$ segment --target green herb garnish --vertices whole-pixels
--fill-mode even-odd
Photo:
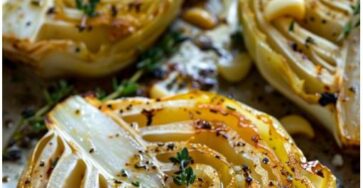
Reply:
[[[101,99],[103,100],[109,100],[117,98],[123,96],[131,95],[136,93],[139,87],[138,82],[143,75],[151,72],[155,70],[159,67],[162,60],[174,52],[178,43],[182,40],[182,35],[178,32],[170,32],[162,39],[160,43],[143,53],[138,60],[139,63],[137,65],[138,70],[132,75],[130,79],[122,80],[124,81],[119,81],[115,78],[113,79],[112,84],[113,88],[113,92]]]
[[[176,157],[172,157],[168,159],[175,164],[180,164],[181,168],[185,168],[191,161],[192,160],[190,156],[189,155],[187,148],[185,148],[180,152],[178,152]]]
[[[139,61],[139,62],[136,67],[145,71],[150,72],[154,70],[160,65],[161,60],[162,60],[169,55],[175,52],[176,48],[176,45],[183,39],[180,33],[178,32],[171,32],[165,36],[158,45],[148,50],[140,56]]]
[[[175,184],[180,185],[187,185],[187,186],[194,183],[195,179],[196,179],[196,175],[194,173],[192,168],[190,167],[189,167],[182,171],[178,171],[177,174],[176,172],[177,176],[173,177],[173,180]]]
[[[84,0],[74,0],[76,1],[76,5],[77,9],[81,10],[85,13],[84,14],[90,17],[94,16],[96,15],[95,11],[97,4],[101,1],[99,0],[89,0],[88,3],[85,3]]]
[[[189,155],[187,148],[185,148],[178,152],[176,157],[172,157],[168,159],[172,162],[173,162],[174,165],[179,165],[179,171],[175,172],[175,176],[173,176],[173,180],[175,184],[180,185],[187,185],[193,184],[196,178],[196,176],[194,173],[192,168],[187,166],[191,163],[192,159]]]
[[[94,92],[95,92],[95,94],[98,99],[102,99],[106,97],[107,94],[105,90],[99,87],[97,87]]]
[[[64,80],[60,80],[54,87],[49,88],[43,92],[47,103],[49,105],[53,105],[57,103],[66,96],[68,96],[73,89],[73,86],[72,86]]]
[[[141,184],[137,181],[133,182],[131,184],[136,187],[139,187],[140,185]]]
[[[228,105],[227,104],[226,108],[232,111],[236,111],[236,109]]]
[[[29,110],[23,111],[21,118],[15,128],[15,130],[10,138],[10,142],[5,145],[3,152],[5,155],[9,146],[12,141],[19,142],[23,138],[29,136],[27,135],[32,135],[40,133],[46,130],[44,119],[45,114],[46,114],[59,102],[63,99],[71,94],[73,90],[73,87],[63,80],[58,81],[53,87],[51,87],[44,91],[44,95],[46,102],[46,104],[37,110]]]
[[[357,4],[352,6],[351,7],[353,11],[353,15],[358,15],[360,12],[360,1],[357,1]]]
[[[124,96],[128,96],[133,95],[135,94],[138,88],[138,84],[134,82],[134,81],[130,79],[129,81],[127,80],[123,80],[125,81],[120,82],[115,78],[113,78],[112,82],[113,90],[116,91],[120,90],[120,95]]]
[[[305,45],[311,44],[315,44],[315,42],[313,38],[309,36],[308,36],[305,41]]]
[[[296,21],[292,20],[289,26],[289,30],[290,32],[294,31],[294,28],[295,22]]]
[[[348,22],[344,27],[343,30],[343,34],[344,38],[348,37],[348,36],[350,33],[352,29],[352,22]]]
[[[360,25],[360,18],[358,17],[356,22],[354,25],[352,20],[355,20],[353,19],[346,24],[343,29],[343,34],[341,35],[345,38],[347,38],[348,37],[350,33],[354,26],[355,27],[359,27]],[[352,6],[351,7],[353,11],[353,15],[359,15],[360,13],[360,2],[358,1],[356,5]]]

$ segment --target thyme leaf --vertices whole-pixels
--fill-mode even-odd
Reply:
[[[357,4],[352,6],[351,7],[353,11],[353,15],[358,15],[360,12],[360,1],[357,1]]]
[[[176,157],[172,157],[168,159],[175,165],[179,165],[179,171],[175,172],[175,176],[173,176],[173,180],[175,184],[180,185],[187,185],[193,184],[196,178],[196,176],[193,171],[193,169],[189,166],[188,168],[188,166],[192,160],[192,159],[189,155],[187,148],[183,148],[180,152],[178,152]]]
[[[344,27],[343,30],[343,34],[344,38],[347,38],[348,37],[350,33],[353,28],[352,26],[352,22],[348,22]]]
[[[292,20],[289,26],[289,30],[290,32],[294,31],[294,28],[295,22],[296,21]]]
[[[343,34],[342,34],[344,38],[347,38],[354,27],[359,27],[360,25],[360,18],[359,15],[357,19],[354,19],[354,18],[345,25],[343,29]],[[353,15],[355,16],[360,14],[360,2],[358,1],[356,5],[351,6],[351,7],[353,11]],[[357,23],[353,24],[353,20],[357,21],[355,22]]]
[[[98,99],[102,99],[106,97],[107,94],[105,90],[99,87],[98,86],[95,90],[95,94]]]
[[[156,69],[159,65],[161,61],[162,60],[166,57],[174,52],[175,52],[176,48],[175,48],[178,43],[183,40],[183,38],[179,32],[171,32],[165,36],[158,45],[148,50],[140,56],[139,61],[138,65],[137,63],[137,68],[141,69],[147,72],[150,72]]]
[[[101,1],[99,0],[89,0],[88,3],[85,3],[84,0],[74,0],[76,1],[76,5],[77,9],[82,10],[84,14],[90,17],[92,17],[96,15],[95,11],[97,4]]]
[[[136,187],[139,187],[140,185],[141,184],[137,181],[133,182],[131,184]]]

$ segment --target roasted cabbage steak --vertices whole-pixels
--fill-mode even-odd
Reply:
[[[134,98],[125,98],[105,102],[101,102],[91,96],[74,96],[57,105],[47,116],[46,121],[49,132],[39,141],[19,182],[18,187],[144,187],[177,187],[175,177],[181,173],[175,162],[182,157],[190,157],[188,165],[193,169],[187,172],[194,178],[189,187],[315,187],[324,188],[336,186],[335,178],[331,171],[317,161],[307,161],[303,154],[276,119],[233,100],[214,94],[195,91],[190,93],[160,99]]]
[[[359,69],[360,65],[359,51],[360,47],[359,24],[359,2],[344,0],[339,1],[317,0],[295,0],[291,1],[277,0],[240,0],[240,19],[242,23],[245,43],[260,72],[270,84],[309,113],[323,125],[330,130],[341,147],[355,150],[359,148],[360,140],[360,115],[359,111],[360,97]]]
[[[3,49],[5,57],[13,61],[19,61],[31,66],[43,77],[68,76],[97,77],[118,71],[135,60],[140,53],[152,45],[155,40],[159,37],[177,15],[183,0],[158,0],[156,4],[154,0],[135,1],[131,0],[109,0],[105,1],[93,0],[8,0],[3,3]]]

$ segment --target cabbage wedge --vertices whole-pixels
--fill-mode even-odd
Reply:
[[[329,130],[331,131],[339,145],[347,150],[360,148],[360,125],[359,110],[360,96],[359,70],[360,64],[359,51],[360,47],[359,24],[356,14],[359,18],[359,1],[297,0],[292,1],[270,0],[240,0],[240,19],[242,23],[245,43],[260,72],[269,83],[311,115]]]
[[[78,7],[83,6],[90,7],[90,3],[98,0],[87,1],[79,0],[36,0],[32,1],[16,0],[8,0],[3,3],[3,49],[5,56],[11,60],[22,62],[35,68],[36,72],[45,77],[64,76],[74,76],[93,77],[105,75],[119,70],[135,60],[138,54],[149,47],[168,26],[178,13],[183,0],[161,0],[156,3],[152,0],[135,1],[131,0],[114,0],[100,1],[94,5],[94,12],[90,13],[88,9]],[[77,2],[86,3],[78,6]]]
[[[49,131],[38,143],[19,182],[18,187],[178,187],[174,184],[173,177],[178,169],[169,159],[181,151],[187,149],[192,160],[190,164],[196,177],[190,187],[315,187],[324,188],[336,186],[335,178],[331,171],[317,161],[307,161],[297,146],[276,119],[230,99],[214,94],[195,91],[187,94],[178,95],[162,99],[128,98],[104,102],[103,103],[90,96],[86,97],[74,96],[57,105],[48,115],[46,120]]]

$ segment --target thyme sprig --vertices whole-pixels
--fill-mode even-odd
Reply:
[[[15,128],[15,130],[12,134],[9,141],[4,148],[3,153],[6,156],[7,150],[12,143],[17,143],[23,138],[29,135],[36,134],[46,130],[44,119],[44,117],[56,104],[69,95],[73,92],[73,86],[72,86],[64,80],[60,80],[60,81],[56,83],[53,87],[49,87],[48,89],[44,90],[44,96],[46,104],[37,110],[25,110],[23,111],[20,119]],[[30,129],[24,130],[30,127]]]
[[[187,166],[191,163],[192,159],[189,155],[187,148],[183,148],[180,152],[178,152],[176,157],[172,157],[168,159],[175,165],[179,165],[179,171],[175,172],[175,176],[173,176],[173,180],[175,184],[180,185],[185,185],[187,186],[194,183],[196,176],[193,171],[193,169],[189,166]]]
[[[143,53],[138,60],[139,63],[137,65],[138,70],[132,75],[130,79],[126,79],[122,81],[119,81],[116,79],[113,80],[113,92],[106,96],[99,98],[104,101],[118,98],[124,96],[130,95],[136,93],[139,84],[138,83],[142,76],[155,70],[159,67],[162,62],[162,60],[171,55],[177,48],[177,44],[184,40],[180,32],[169,32],[162,38],[160,43]]]
[[[138,60],[137,66],[138,70],[128,79],[120,81],[114,78],[112,82],[113,89],[111,93],[107,94],[105,90],[99,87],[94,90],[96,97],[103,101],[118,98],[124,96],[134,95],[139,87],[138,81],[145,74],[154,71],[160,64],[164,58],[165,58],[175,51],[177,45],[182,39],[180,32],[168,32],[159,44],[142,54]],[[49,88],[44,91],[45,104],[37,110],[27,110],[23,112],[21,118],[15,128],[15,130],[11,136],[9,141],[5,146],[3,150],[3,154],[6,155],[8,149],[14,142],[17,143],[27,136],[41,133],[46,130],[44,119],[45,115],[59,102],[73,93],[75,93],[72,85],[63,80],[61,80],[54,85],[54,87]],[[97,1],[89,1],[93,3]]]

